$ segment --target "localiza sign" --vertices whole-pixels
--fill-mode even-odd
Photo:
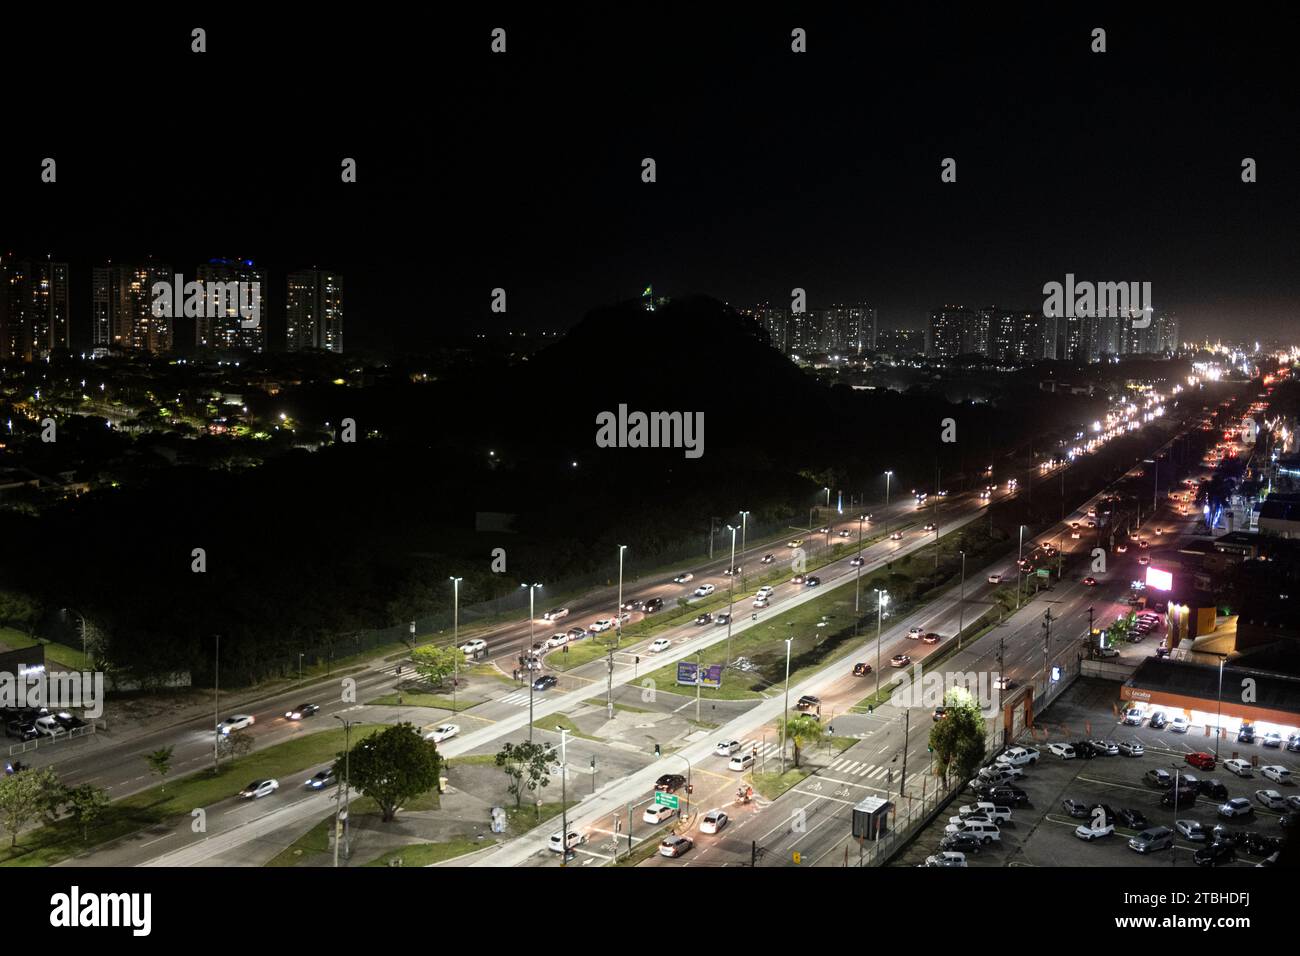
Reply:
[[[722,664],[710,665],[701,669],[695,662],[679,661],[677,665],[677,676],[676,681],[678,685],[695,686],[717,688],[721,686]]]

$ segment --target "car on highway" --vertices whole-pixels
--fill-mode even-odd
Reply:
[[[658,597],[654,597],[645,600],[643,604],[643,612],[647,614],[655,613],[663,608],[664,604],[663,599]]]
[[[591,633],[602,633],[615,627],[615,620],[612,618],[604,618],[595,620],[590,626]]]
[[[1149,565],[1149,559],[1146,555],[1142,555],[1138,557],[1138,564],[1144,566]]]
[[[746,752],[733,755],[730,759],[728,765],[728,770],[739,771],[743,771],[749,769],[754,764],[754,756],[752,752]]]
[[[474,639],[461,644],[458,649],[464,654],[471,657],[487,650],[487,642],[482,639]]]
[[[256,718],[252,715],[238,714],[226,718],[217,725],[217,731],[222,734],[228,734],[234,731],[244,729],[254,724]]]
[[[1255,790],[1254,797],[1257,803],[1269,809],[1276,810],[1285,810],[1288,806],[1283,796],[1279,791],[1271,789]]]
[[[1061,742],[1049,744],[1049,752],[1063,759],[1075,759],[1076,755],[1076,750],[1072,744]]]
[[[1144,755],[1144,747],[1139,741],[1135,740],[1120,741],[1118,745],[1120,755],[1131,757],[1140,757]]]
[[[686,784],[686,778],[680,774],[671,773],[662,775],[657,780],[655,786],[655,792],[661,792],[674,793]]]
[[[1277,765],[1265,765],[1260,771],[1262,776],[1274,782],[1281,784],[1285,784],[1290,781],[1292,774],[1287,768]]]
[[[557,685],[558,679],[553,675],[544,675],[537,678],[532,685],[532,689],[536,691],[544,691]]]
[[[925,632],[924,628],[918,626],[910,627],[907,635],[909,638],[918,640],[922,638]]]
[[[733,740],[729,741],[723,741],[718,743],[715,748],[714,754],[718,756],[729,757],[738,752],[742,746],[740,740]]]
[[[854,676],[864,676],[869,675],[872,671],[872,667],[869,663],[860,662],[854,664],[852,672]]]
[[[923,526],[921,530],[925,532],[930,532],[936,530],[936,526],[932,523],[928,523]]]
[[[693,593],[695,597],[704,597],[713,594],[715,590],[715,585],[708,583],[704,583],[696,588]]]
[[[1122,543],[1118,543],[1115,548],[1116,552],[1121,554],[1126,553],[1128,549],[1126,545]]]
[[[1076,837],[1085,841],[1090,841],[1113,835],[1115,831],[1114,824],[1107,824],[1100,826],[1096,826],[1089,824],[1080,824],[1074,831]]]
[[[893,668],[902,668],[906,667],[912,663],[910,656],[903,654],[896,654],[891,658],[890,663]]]
[[[1216,759],[1212,753],[1204,752],[1194,752],[1186,755],[1185,758],[1186,763],[1198,769],[1206,771],[1211,771],[1215,770],[1217,765]]]
[[[590,632],[585,628],[580,626],[576,626],[571,628],[566,632],[572,642],[586,637]]]
[[[817,529],[817,533],[822,534],[829,534],[832,529],[828,526],[823,526]]]
[[[1242,778],[1248,778],[1253,776],[1252,768],[1249,761],[1239,758],[1233,758],[1223,762],[1224,768],[1235,775]]]
[[[757,589],[755,597],[768,597],[774,593],[774,586],[770,585],[765,585]]]
[[[1089,576],[1084,578],[1082,582],[1085,586],[1092,587],[1096,587],[1098,582],[1093,576]]]
[[[285,713],[285,717],[290,720],[300,720],[314,715],[319,712],[319,705],[312,703],[303,703],[293,708]]]
[[[680,857],[693,848],[694,844],[692,839],[685,836],[675,835],[668,837],[661,841],[659,848],[659,855],[672,858]]]
[[[847,538],[851,537],[851,532],[846,529],[842,529],[837,532],[837,536],[843,538]]]
[[[902,540],[904,534],[900,531],[896,531],[889,534],[890,540]]]
[[[856,556],[850,560],[850,565],[853,567],[860,567],[865,564],[865,560],[861,555]]]
[[[652,642],[649,647],[649,653],[658,653],[668,649],[671,647],[671,640],[664,638],[659,638]]]
[[[553,649],[561,647],[570,642],[567,633],[562,633],[555,634],[546,641],[546,647]]]
[[[1175,822],[1175,829],[1186,839],[1193,842],[1205,842],[1208,838],[1208,832],[1201,822],[1189,819],[1180,819]]]
[[[1172,848],[1174,844],[1174,833],[1169,827],[1157,826],[1145,830],[1137,834],[1128,841],[1129,848],[1137,852],[1144,854]]]
[[[711,612],[702,612],[694,618],[693,623],[697,626],[702,626],[708,624],[713,620],[713,616]]]
[[[965,853],[953,851],[944,851],[939,853],[927,856],[922,866],[929,868],[960,867],[967,867]]]
[[[1000,584],[1002,581],[1002,575],[998,573],[989,574],[987,579],[989,584]]]
[[[806,587],[810,588],[819,586],[821,584],[821,580],[818,576],[807,576],[804,583]]]
[[[320,771],[311,777],[304,781],[304,786],[309,789],[318,790],[323,789],[336,783],[336,776],[332,767]]]
[[[276,791],[279,787],[278,780],[272,778],[253,781],[240,791],[239,797],[243,799],[258,799]]]
[[[755,609],[763,609],[770,606],[770,600],[765,596],[759,596],[754,599],[751,606]]]
[[[690,572],[683,572],[673,578],[673,583],[680,584],[684,584],[693,580],[694,574]]]
[[[570,614],[570,609],[566,607],[561,607],[549,610],[543,614],[543,620],[548,622],[560,620],[566,617]]]
[[[1254,814],[1254,810],[1249,801],[1244,796],[1230,799],[1220,806],[1217,811],[1219,816],[1226,819],[1232,819],[1245,816],[1250,816]]]
[[[713,834],[718,833],[725,828],[728,822],[728,816],[722,809],[714,809],[707,812],[701,820],[700,829],[700,833]]]
[[[773,563],[775,559],[773,553],[766,553],[761,559],[760,563],[765,564],[769,564]]]
[[[803,695],[798,700],[796,704],[796,709],[803,711],[815,709],[819,709],[821,701],[817,696],[811,695]]]
[[[787,548],[797,548],[801,547],[804,543],[803,539],[796,538],[791,540],[787,542]]]
[[[938,633],[928,632],[922,636],[921,640],[923,644],[933,645],[939,643],[942,638]]]
[[[425,735],[424,739],[437,743],[442,742],[456,736],[460,733],[460,725],[448,723],[437,726],[432,731]]]
[[[1169,731],[1172,733],[1187,733],[1190,727],[1190,722],[1186,716],[1180,714],[1174,716],[1169,723]]]
[[[621,611],[632,612],[644,610],[644,599],[633,598],[624,602],[621,606]]]
[[[1235,861],[1236,852],[1233,846],[1227,843],[1213,843],[1196,850],[1193,854],[1193,862],[1199,866],[1217,866]]]
[[[581,835],[575,831],[570,831],[567,835],[567,841],[563,831],[558,831],[552,834],[548,842],[549,849],[558,853],[564,850],[571,850],[575,847],[581,845],[584,841]]]

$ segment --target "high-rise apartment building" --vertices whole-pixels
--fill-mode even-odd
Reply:
[[[265,351],[267,321],[265,273],[256,267],[252,259],[233,259],[215,258],[197,267],[196,277],[202,283],[240,283],[241,296],[227,296],[215,316],[209,317],[205,308],[203,316],[197,320],[196,343],[197,347],[224,350],[237,349],[258,352]],[[246,320],[240,313],[240,299],[246,293],[251,313],[257,317],[257,325],[251,325],[252,317]]]
[[[291,273],[287,278],[286,311],[286,348],[290,351],[318,349],[341,353],[343,332],[342,279],[338,274],[312,268]]]
[[[52,261],[49,257],[43,260],[20,259],[3,255],[0,259],[0,359],[36,360],[56,349],[70,347],[69,269],[67,264]]]
[[[158,353],[171,351],[174,341],[174,316],[153,314],[153,287],[157,282],[173,283],[173,272],[168,264],[149,261],[142,264],[109,263],[92,269],[91,304],[91,334],[93,347],[135,349]]]

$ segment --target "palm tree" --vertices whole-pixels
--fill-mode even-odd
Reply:
[[[778,728],[783,740],[788,739],[794,743],[794,766],[798,769],[801,750],[818,745],[826,736],[826,728],[817,717],[809,714],[799,714],[785,722],[783,718],[777,720]]]

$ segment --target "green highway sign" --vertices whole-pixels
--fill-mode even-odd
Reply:
[[[677,796],[673,794],[661,791],[655,792],[655,805],[666,806],[672,809],[679,809],[679,800]]]
[[[1039,568],[1036,572],[1037,576],[1041,578],[1049,578],[1051,574],[1051,570],[1047,568]]]

